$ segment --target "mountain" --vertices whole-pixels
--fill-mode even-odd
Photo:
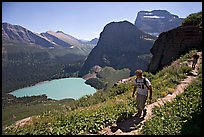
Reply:
[[[88,43],[93,44],[97,44],[98,42],[98,38],[95,38],[93,39]]]
[[[191,26],[186,26],[184,27],[179,27],[175,29],[171,30],[167,32],[161,33],[159,37],[155,42],[151,50],[151,52],[153,55],[153,56],[149,65],[148,71],[153,73],[159,70],[160,70],[165,66],[170,65],[170,63],[181,55],[182,53],[186,53],[187,52],[191,49],[196,48],[196,49],[200,47],[201,49],[202,41],[202,31],[195,27]]]
[[[33,43],[41,46],[47,48],[54,47],[55,45],[51,43],[42,37],[41,37],[38,35],[25,28],[18,25],[12,25],[8,23],[2,23],[2,38],[4,38],[10,40],[18,41],[26,43]]]
[[[141,31],[133,24],[127,21],[122,21],[120,22],[112,22],[106,25],[103,30],[100,34],[100,36],[99,40],[97,44],[90,53],[83,66],[79,73],[79,76],[83,76],[88,73],[91,68],[96,65],[98,65],[102,67],[107,66],[113,67],[115,69],[119,69],[128,68],[133,72],[138,68],[140,68],[144,70],[147,69],[148,61],[145,60],[140,57],[141,56],[145,54],[149,54],[154,41],[155,41],[156,37],[147,34]]]
[[[138,12],[135,22],[135,26],[139,28],[142,31],[148,33],[152,35],[158,36],[160,33],[165,32],[172,29],[177,27],[181,25],[181,24],[184,19],[183,18],[179,18],[177,15],[174,15],[169,12],[165,10],[153,10],[151,11],[142,11]]]
[[[79,41],[84,44],[95,44],[95,46],[98,42],[98,38],[95,38],[90,41],[86,40],[84,40],[80,39]]]
[[[18,25],[14,25],[7,23],[2,23],[2,38],[6,38],[5,39],[18,41],[31,44],[36,44],[44,48],[63,48],[63,47],[72,49],[75,48],[81,52],[85,52],[87,53],[84,53],[88,55],[92,48],[96,45],[94,42],[90,43],[83,43],[79,40],[70,35],[65,33],[61,31],[54,32],[52,31],[48,31],[44,33],[40,33],[40,34],[33,32],[23,27]],[[73,50],[72,50],[73,52],[75,51]]]
[[[171,62],[190,50],[193,49],[201,50],[202,48],[202,26],[199,25],[202,25],[202,13],[200,13],[198,20],[197,22],[195,16],[189,21],[188,17],[185,21],[186,25],[182,25],[176,28],[166,32],[161,33],[158,38],[155,42],[151,50],[151,52],[153,56],[149,65],[148,70],[150,72],[154,73],[161,69],[165,66],[170,65]],[[195,26],[194,22],[198,23]]]
[[[44,37],[45,37],[52,43],[59,46],[67,47],[71,48],[72,46],[72,45],[64,41],[64,39],[61,39],[59,35],[57,35],[59,34],[51,31],[49,31],[45,33],[43,33],[39,34],[43,36]]]
[[[89,43],[89,41],[87,42],[86,43],[79,40],[70,35],[65,33],[61,31],[54,32],[52,31],[47,31],[46,33],[42,33],[39,35],[43,35],[41,36],[46,37],[49,41],[58,45],[65,46],[63,47],[76,48],[82,49],[85,48],[83,49],[88,48],[92,48],[97,44],[95,43],[90,41]]]

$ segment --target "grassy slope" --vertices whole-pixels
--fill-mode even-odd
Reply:
[[[3,134],[61,134],[72,135],[77,134],[96,133],[109,124],[119,121],[131,116],[135,111],[134,106],[135,108],[135,100],[131,96],[133,88],[133,82],[128,82],[130,83],[119,85],[111,89],[108,95],[106,99],[104,99],[102,103],[98,102],[94,105],[87,105],[87,107],[83,107],[73,110],[72,111],[68,109],[63,111],[48,111],[40,116],[40,117],[35,119],[31,125],[21,128],[8,128]],[[149,74],[150,73],[145,73],[147,77],[151,80],[153,87],[153,101],[156,101],[156,99],[166,95],[163,93],[170,93],[171,90],[176,87],[179,82],[186,78],[186,74],[192,69],[187,66],[187,60],[191,59],[192,52],[183,56],[179,59],[173,65],[166,67],[155,75]],[[83,99],[84,103],[89,102],[90,99],[93,99],[93,97],[88,97]],[[123,92],[117,92],[121,90]],[[194,96],[193,94],[190,96]]]

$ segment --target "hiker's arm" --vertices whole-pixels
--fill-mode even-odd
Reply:
[[[132,97],[134,97],[135,92],[137,88],[138,87],[134,86],[133,93],[132,92]]]
[[[151,101],[152,97],[152,86],[150,84],[149,88],[150,94],[149,98]]]

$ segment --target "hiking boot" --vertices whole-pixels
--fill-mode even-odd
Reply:
[[[147,109],[144,109],[143,112],[143,117],[145,117],[147,113]]]
[[[138,113],[134,116],[136,117],[140,117],[142,115]]]

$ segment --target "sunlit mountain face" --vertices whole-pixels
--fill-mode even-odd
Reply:
[[[169,12],[165,10],[154,10],[152,11],[142,11],[138,12],[135,22],[135,26],[136,26],[141,30],[145,32],[150,34],[151,35],[158,36],[161,32],[165,32],[172,29],[177,27],[180,26],[184,19],[182,18],[180,18],[176,15],[174,15]]]

